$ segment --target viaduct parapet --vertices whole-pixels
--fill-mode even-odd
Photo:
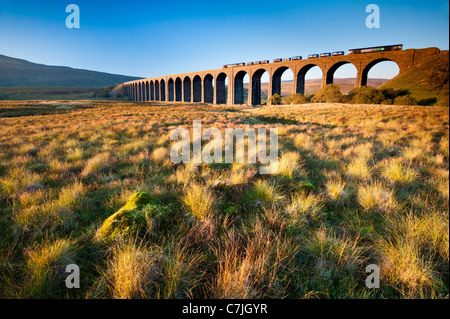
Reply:
[[[134,101],[198,102],[203,103],[236,105],[240,104],[261,105],[261,77],[266,71],[269,76],[269,87],[268,98],[277,93],[281,94],[281,76],[289,68],[294,75],[292,93],[299,93],[304,94],[305,88],[305,75],[313,66],[318,66],[323,73],[321,86],[333,83],[335,71],[344,64],[352,63],[356,68],[357,72],[356,87],[367,86],[368,74],[371,68],[382,61],[393,61],[399,66],[399,75],[414,66],[418,66],[441,52],[438,48],[426,48],[422,49],[414,49],[345,55],[279,62],[264,64],[243,66],[157,77],[138,80],[124,83],[125,90],[130,99]],[[244,102],[244,78],[247,74],[249,78],[249,85],[248,100]],[[228,91],[226,84],[228,78]]]

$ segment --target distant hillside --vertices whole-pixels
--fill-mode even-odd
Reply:
[[[421,65],[412,68],[402,74],[400,74],[381,86],[380,88],[407,89],[415,99],[420,100],[431,99],[436,98],[447,92],[448,95],[449,81],[449,51],[443,51],[440,53]]]
[[[133,77],[78,69],[74,69],[69,67],[53,66],[38,64],[23,60],[0,55],[0,87],[13,87],[17,86],[26,87],[32,86],[43,87],[103,87],[138,79],[138,77]]]

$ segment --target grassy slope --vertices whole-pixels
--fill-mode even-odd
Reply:
[[[422,65],[411,69],[404,73],[394,78],[380,87],[381,88],[408,89],[411,92],[412,96],[418,100],[434,98],[438,97],[442,92],[442,90],[448,89],[449,77],[448,79],[449,69],[449,52],[447,51],[438,55]]]

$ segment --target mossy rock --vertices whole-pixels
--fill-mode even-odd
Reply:
[[[105,220],[102,226],[98,230],[95,237],[99,240],[121,236],[139,233],[148,227],[152,214],[157,208],[153,199],[148,193],[135,193],[127,200],[126,204],[115,213]]]

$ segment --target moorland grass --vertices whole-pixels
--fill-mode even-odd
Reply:
[[[449,109],[444,107],[337,104],[304,104],[297,106],[233,107],[196,104],[169,104],[103,101],[85,101],[57,102],[24,101],[20,102],[1,102],[4,116],[0,117],[0,296],[6,298],[381,298],[448,298],[449,266],[448,200],[449,196]],[[259,164],[173,164],[170,160],[170,131],[180,126],[192,129],[192,121],[202,119],[202,127],[216,127],[223,132],[228,127],[277,127],[279,131],[279,172],[274,175],[258,175]],[[106,240],[98,240],[99,228],[137,193],[148,193],[153,205],[138,210],[143,222]],[[81,290],[69,291],[65,288],[63,266],[74,262],[82,268]],[[376,263],[381,269],[381,288],[368,290],[365,285],[365,266]]]

